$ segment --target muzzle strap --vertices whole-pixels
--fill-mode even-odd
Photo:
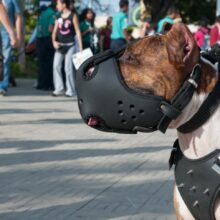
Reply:
[[[164,115],[161,119],[159,123],[157,129],[164,133],[166,133],[165,132],[169,125],[171,121],[176,119],[182,112],[182,111],[190,101],[194,93],[197,88],[200,78],[201,74],[201,68],[200,64],[196,64],[198,65],[195,65],[191,74],[190,75],[189,79],[185,81],[180,89],[177,93],[173,98],[170,103],[166,102],[162,102],[161,106],[160,108]]]
[[[215,87],[211,93],[208,96],[202,105],[199,109],[197,113],[188,121],[184,124],[180,126],[177,130],[182,133],[188,133],[193,131],[197,129],[201,126],[208,121],[208,120],[213,114],[216,110],[220,103],[220,95],[219,91],[220,85],[220,81],[219,79]]]

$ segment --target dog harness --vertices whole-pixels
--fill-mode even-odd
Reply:
[[[196,220],[215,220],[214,213],[214,207],[216,199],[220,192],[220,148],[203,157],[199,159],[194,160],[186,158],[183,154],[180,149],[178,140],[176,140],[174,144],[170,159],[170,169],[174,163],[175,165],[175,181],[182,198],[190,211]]]

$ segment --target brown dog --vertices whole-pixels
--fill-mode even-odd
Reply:
[[[137,42],[128,46],[120,59],[120,67],[124,80],[129,87],[140,92],[148,92],[165,97],[168,101],[174,96],[182,84],[184,80],[189,74],[197,63],[200,63],[202,68],[202,76],[196,93],[181,115],[176,120],[171,123],[170,127],[176,128],[188,121],[197,111],[208,95],[213,89],[216,84],[218,76],[216,68],[209,62],[200,58],[200,52],[193,39],[192,35],[186,26],[182,24],[178,24],[173,26],[169,32],[165,35],[158,35],[144,38]],[[180,147],[185,156],[189,158],[196,159],[203,157],[215,149],[220,148],[220,137],[219,133],[220,129],[220,124],[215,122],[220,119],[220,109],[219,107],[212,117],[202,126],[191,133],[183,134],[178,132]],[[192,216],[181,197],[177,187],[175,185],[174,196],[174,204],[176,211],[177,220],[195,220]],[[215,205],[215,216],[216,220],[220,220],[220,195],[219,195]]]

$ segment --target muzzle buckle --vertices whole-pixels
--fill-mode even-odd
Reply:
[[[194,86],[196,88],[198,88],[198,84],[193,78],[189,78],[188,81],[188,82]]]
[[[165,115],[171,119],[176,119],[181,113],[182,112],[175,107],[167,102],[162,102],[160,108],[164,115]]]

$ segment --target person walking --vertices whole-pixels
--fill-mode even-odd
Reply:
[[[210,32],[208,25],[208,19],[206,18],[202,18],[199,23],[200,26],[198,30],[195,32],[194,37],[195,40],[198,47],[199,46],[203,52],[204,51],[207,49],[208,49],[209,45],[208,40],[209,42],[209,30]]]
[[[3,64],[4,65],[3,72],[3,79],[0,83],[0,93],[1,97],[6,95],[9,84],[10,70],[11,56],[12,46],[15,42],[10,43],[11,39],[14,41],[13,37],[11,37],[11,33],[7,31],[7,29],[3,27],[2,26],[0,30],[2,41],[2,51],[4,59]],[[21,45],[21,41],[23,40],[22,25],[22,17],[21,10],[20,6],[16,0],[3,0],[2,2],[4,5],[7,11],[7,13],[11,23],[16,30],[16,33],[18,41],[17,46]]]
[[[12,47],[14,48],[17,47],[18,43],[14,29],[10,21],[10,18],[8,16],[7,11],[6,11],[4,6],[2,0],[0,0],[0,20],[2,23],[8,34],[10,38],[10,42]]]
[[[110,49],[110,45],[111,39],[110,39],[112,28],[112,17],[108,17],[106,22],[106,26],[100,30],[100,51],[102,52],[106,50]]]
[[[47,7],[48,6],[41,6],[39,10],[39,15],[37,23],[37,46],[36,50],[38,65],[38,71],[36,89],[45,90],[53,90],[53,66],[54,50],[51,37],[54,25],[56,13],[55,15],[55,4],[53,0],[51,4],[51,5]]]
[[[11,46],[14,47],[18,46],[17,45],[17,41],[14,30],[6,11],[4,6],[1,0],[0,1],[0,23],[1,21],[3,25],[9,34]],[[0,81],[3,80],[3,62],[4,60],[2,52],[2,45],[1,34],[0,36]]]
[[[119,12],[112,16],[112,27],[111,40],[111,44],[110,46],[112,50],[116,50],[125,45],[130,39],[129,40],[129,35],[127,31],[128,23],[128,17],[129,1],[127,0],[120,0],[119,4],[120,10]]]
[[[167,23],[171,24],[170,25],[174,24],[176,19],[178,18],[178,19],[180,18],[179,11],[176,7],[171,7],[168,11],[167,16],[159,21],[157,25],[157,31],[158,33],[162,33],[164,30],[164,25]]]
[[[60,16],[56,21],[52,36],[53,45],[56,50],[54,60],[53,67],[54,87],[53,96],[58,96],[64,94],[64,85],[62,75],[62,63],[65,58],[65,64],[64,66],[66,82],[66,90],[65,94],[67,97],[71,97],[75,96],[75,87],[74,76],[75,70],[72,61],[72,56],[75,51],[75,36],[76,34],[79,45],[80,51],[82,51],[82,44],[81,33],[79,28],[79,24],[77,15],[74,10],[73,4],[72,4],[71,0],[57,0],[57,7],[58,11],[62,12]]]
[[[210,45],[211,47],[215,44],[219,42],[220,42],[220,15],[216,17],[215,23],[213,27],[211,28],[210,35]]]
[[[80,18],[80,30],[82,35],[82,39],[83,47],[84,49],[89,48],[94,52],[92,53],[96,53],[96,48],[94,47],[98,45],[95,45],[94,38],[96,35],[96,31],[94,25],[95,15],[94,11],[90,8],[85,8],[82,12]]]

